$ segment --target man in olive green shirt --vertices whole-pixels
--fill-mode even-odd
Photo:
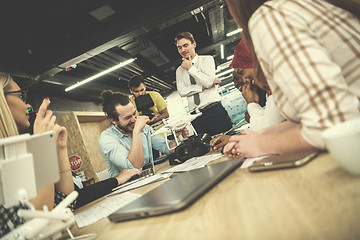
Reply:
[[[136,98],[142,95],[149,94],[154,103],[154,106],[150,107],[149,109],[152,113],[154,116],[150,121],[148,124],[150,125],[160,121],[165,118],[169,118],[169,114],[167,108],[167,104],[163,98],[158,92],[152,91],[146,91],[146,86],[143,79],[140,75],[135,75],[130,79],[128,84],[130,92],[133,96],[130,97],[130,100],[135,107],[138,115],[142,115],[143,113],[141,111],[139,112],[137,107],[135,101]]]

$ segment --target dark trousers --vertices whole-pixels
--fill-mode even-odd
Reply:
[[[202,115],[191,122],[193,126],[196,130],[198,134],[199,135],[203,135],[201,134],[206,133],[212,136],[226,131],[230,129],[232,127],[232,123],[230,117],[229,117],[227,112],[220,102],[217,102],[217,103],[210,106],[202,110],[201,109]]]

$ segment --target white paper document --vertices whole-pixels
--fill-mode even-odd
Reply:
[[[75,220],[79,228],[81,228],[96,222],[97,221],[108,216],[112,213],[141,196],[140,194],[130,193],[129,192],[109,198],[108,198],[102,201],[101,204],[95,206],[82,212],[75,215]]]
[[[260,156],[262,157],[258,157],[250,158],[246,159],[241,166],[241,168],[247,168],[251,166],[255,161],[260,160],[268,156]]]
[[[176,166],[167,170],[163,171],[162,174],[168,173],[183,172],[188,171],[199,168],[203,167],[208,163],[221,157],[224,156],[223,154],[219,153],[216,154],[206,155],[198,157],[194,157],[188,160],[183,163]]]

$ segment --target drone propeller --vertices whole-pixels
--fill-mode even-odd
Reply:
[[[196,118],[202,115],[201,111],[200,113],[195,114],[186,116],[182,118],[169,118],[165,124],[165,126],[155,131],[156,132],[151,135],[169,134],[174,133],[171,131],[178,131],[183,129]]]

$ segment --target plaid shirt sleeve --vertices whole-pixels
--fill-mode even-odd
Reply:
[[[19,204],[19,205],[13,207],[7,208],[6,208],[2,205],[0,205],[0,238],[1,238],[6,234],[17,227],[23,224],[25,220],[17,215],[17,211],[20,209],[27,209],[27,207],[23,206]]]
[[[358,18],[346,11],[322,0],[273,0],[265,3],[254,13],[249,22],[249,27],[253,42],[255,51],[273,94],[274,102],[286,118],[302,124],[302,136],[310,144],[321,149],[326,148],[321,136],[321,132],[338,123],[353,119],[360,116],[360,84],[359,80],[360,72],[360,26]]]
[[[8,233],[19,226],[25,223],[25,220],[17,215],[17,211],[20,209],[28,209],[27,207],[20,204],[16,206],[8,208],[6,208],[2,205],[0,205],[0,238],[1,238]],[[55,191],[55,206],[61,202],[66,196],[66,195],[56,190]],[[74,211],[76,204],[76,200],[69,206],[68,207],[73,211]]]
[[[63,193],[59,191],[58,192],[55,188],[55,206],[57,205],[63,200],[68,196]],[[71,211],[74,211],[76,207],[76,200],[74,201],[67,207],[71,209]]]

